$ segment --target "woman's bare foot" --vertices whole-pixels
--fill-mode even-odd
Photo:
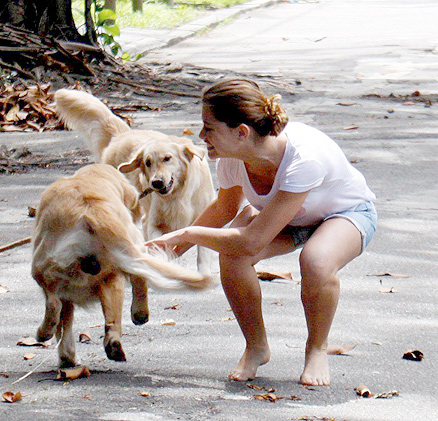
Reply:
[[[326,349],[319,349],[314,349],[306,350],[305,366],[302,374],[300,380],[303,385],[322,386],[326,386],[330,385],[330,380],[329,367],[327,353]]]
[[[254,379],[256,375],[258,367],[265,364],[269,361],[270,357],[270,352],[269,348],[261,350],[254,350],[246,349],[236,367],[232,370],[228,376],[229,380],[240,381],[242,382]]]

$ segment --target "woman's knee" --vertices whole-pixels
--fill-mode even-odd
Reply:
[[[301,253],[299,258],[301,274],[303,282],[310,280],[313,282],[337,282],[337,278],[338,266],[330,253],[325,253],[324,251],[311,248],[304,248]]]

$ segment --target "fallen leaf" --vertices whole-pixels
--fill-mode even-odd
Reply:
[[[397,391],[393,391],[389,392],[384,392],[376,395],[375,398],[385,399],[394,397],[395,396],[399,396],[399,392]]]
[[[8,288],[1,285],[0,286],[0,294],[4,294],[8,292],[10,292],[10,290]]]
[[[193,131],[189,128],[185,128],[182,133],[183,136],[192,135],[194,135]]]
[[[57,376],[56,379],[59,380],[74,380],[83,377],[87,377],[88,379],[91,375],[89,368],[86,366],[80,366],[78,367],[70,368],[66,369],[62,369],[58,370]]]
[[[18,346],[37,346],[46,347],[50,346],[52,341],[51,339],[45,342],[40,342],[35,339],[36,338],[30,337],[22,337],[24,338],[20,338],[17,343]]]
[[[254,395],[254,399],[260,400],[264,400],[272,402],[274,402],[280,399],[284,399],[281,397],[277,397],[275,394],[271,393],[266,393],[262,394],[258,394]]]
[[[354,130],[359,128],[359,126],[355,126],[354,125],[350,126],[344,127],[344,130]]]
[[[149,397],[150,395],[150,393],[145,391],[141,391],[143,392],[140,392],[140,395],[144,397]]]
[[[29,206],[28,207],[28,216],[31,217],[35,217],[36,215],[36,208]]]
[[[161,322],[161,325],[166,326],[176,325],[176,322],[172,319],[166,319]]]
[[[179,304],[177,303],[171,306],[168,306],[163,309],[167,310],[178,310],[179,308]]]
[[[9,374],[5,373],[0,373],[0,377],[2,377],[9,378]]]
[[[284,306],[284,304],[278,301],[276,302],[272,303],[276,305],[279,306]]]
[[[275,279],[280,279],[293,280],[291,273],[286,271],[271,272],[257,271],[257,275],[259,279],[267,281],[271,281]]]
[[[359,385],[359,386],[355,388],[356,393],[360,396],[366,398],[375,396],[371,393],[371,392],[367,386],[363,385]]]
[[[101,327],[105,324],[101,323],[99,324],[97,324],[89,326],[90,330],[92,328],[96,328]]]
[[[83,343],[87,343],[92,342],[91,334],[88,332],[82,332],[84,333],[80,333],[79,338],[79,342]]]
[[[228,317],[225,317],[220,319],[221,322],[230,321],[234,320],[234,318],[230,317],[226,318]]]
[[[33,353],[29,352],[23,355],[23,359],[26,360],[30,360],[35,358],[37,356]]]
[[[341,103],[337,103],[337,105],[344,106],[352,106],[357,104],[355,103],[345,103],[339,102]]]
[[[398,290],[394,289],[393,287],[389,288],[381,287],[380,289],[379,287],[379,292],[386,293],[398,293]]]
[[[386,273],[370,274],[366,276],[372,276],[381,277],[385,276],[397,278],[408,278],[411,276],[409,275],[396,273],[384,272]]]
[[[329,345],[327,349],[327,354],[332,355],[346,355],[356,347],[356,345]]]
[[[12,403],[20,401],[22,398],[21,392],[14,393],[10,391],[9,391],[2,393],[2,396],[5,401],[9,403]]]
[[[416,361],[422,361],[424,356],[422,352],[418,350],[409,350],[405,352],[402,358],[407,360]]]
[[[91,400],[91,396],[89,395],[84,395],[84,398],[88,400]]]

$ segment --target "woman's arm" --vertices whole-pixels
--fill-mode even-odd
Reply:
[[[169,245],[175,240],[170,238],[178,238],[178,242],[197,244],[217,251],[223,253],[234,255],[247,255],[252,256],[257,254],[271,242],[299,211],[307,196],[308,192],[300,193],[291,193],[283,191],[279,191],[272,200],[251,222],[248,226],[236,228],[215,228],[215,225],[205,226],[194,225],[171,233],[160,239]]]
[[[236,216],[243,198],[242,190],[240,186],[236,186],[229,189],[220,189],[217,198],[207,206],[200,216],[194,221],[192,225],[207,227],[218,228],[222,227],[228,223]],[[184,228],[167,234],[159,238],[147,242],[146,245],[156,244],[162,247],[168,247],[178,256],[182,255],[196,243],[185,240],[181,235]]]

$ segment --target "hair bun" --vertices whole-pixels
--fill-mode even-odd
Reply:
[[[271,135],[277,136],[282,132],[288,121],[288,117],[285,111],[281,105],[277,101],[281,100],[281,95],[277,94],[269,98],[265,96],[265,110],[267,118],[271,121],[272,125],[270,132]]]

